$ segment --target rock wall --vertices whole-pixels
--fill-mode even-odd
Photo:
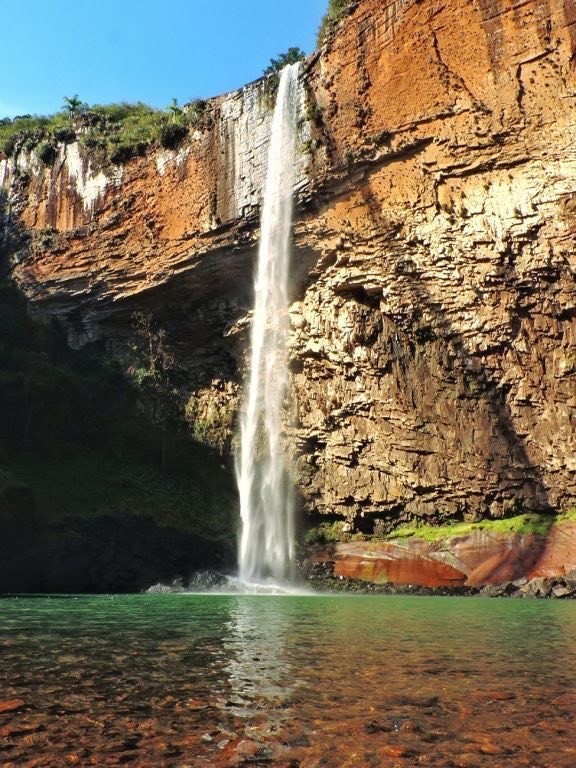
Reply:
[[[576,179],[573,22],[568,4],[556,2],[501,2],[439,3],[431,2],[362,3],[317,66],[316,95],[325,112],[332,176],[318,194],[318,209],[303,222],[306,241],[317,240],[322,256],[314,279],[296,312],[294,354],[298,438],[303,451],[299,467],[305,495],[316,508],[348,514],[359,528],[371,528],[360,517],[378,518],[383,526],[396,515],[501,516],[514,507],[564,506],[573,503],[576,488],[574,463],[576,300],[574,275],[575,183]]]
[[[291,359],[294,399],[286,433],[296,450],[294,474],[305,510],[347,517],[351,528],[388,531],[400,518],[498,517],[520,508],[565,508],[576,501],[576,285],[574,280],[576,227],[576,14],[572,0],[478,0],[441,3],[436,0],[362,0],[355,3],[322,50],[307,62],[304,81],[297,215],[295,223]],[[75,346],[104,338],[111,353],[120,355],[131,335],[131,313],[147,310],[165,329],[174,358],[174,379],[182,404],[191,399],[208,410],[211,397],[229,415],[222,401],[236,401],[251,301],[251,280],[270,119],[263,82],[210,102],[210,119],[178,151],[156,150],[113,171],[98,170],[72,146],[62,148],[53,169],[43,169],[29,156],[0,161],[0,179],[9,196],[5,218],[31,232],[31,242],[10,247],[11,270],[37,314],[59,316]]]

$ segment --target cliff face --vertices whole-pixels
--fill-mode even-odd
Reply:
[[[350,508],[381,516],[382,510],[405,510],[422,516],[442,512],[498,516],[517,501],[526,506],[564,505],[574,498],[575,334],[574,219],[574,4],[549,2],[395,3],[376,10],[377,4],[362,3],[332,48],[318,63],[317,96],[324,105],[332,144],[332,182],[325,187],[325,204],[307,223],[324,256],[301,308],[302,325],[294,345],[303,368],[296,376],[297,401],[305,448],[302,464],[307,490],[325,510]]]
[[[296,450],[294,472],[305,509],[344,516],[361,530],[386,530],[393,520],[417,516],[498,517],[516,508],[566,507],[576,500],[576,190],[576,8],[571,0],[481,0],[441,3],[434,0],[357,1],[323,50],[308,62],[304,80],[294,246],[291,364],[294,398],[288,435]],[[251,295],[251,280],[270,121],[264,84],[257,83],[209,103],[210,119],[176,151],[158,150],[113,170],[97,170],[75,145],[62,146],[54,167],[45,170],[33,154],[0,161],[0,180],[8,194],[4,221],[9,218],[11,271],[38,315],[60,317],[74,346],[104,338],[112,354],[122,355],[132,333],[132,313],[149,311],[165,330],[180,399],[213,430],[236,403]],[[13,238],[18,225],[31,233],[31,243]]]

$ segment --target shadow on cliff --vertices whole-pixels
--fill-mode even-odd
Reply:
[[[477,358],[470,352],[462,335],[454,328],[441,308],[441,303],[429,294],[417,273],[411,273],[405,282],[415,308],[414,325],[410,335],[406,334],[408,356],[413,359],[417,354],[434,360],[444,376],[441,385],[449,388],[435,392],[438,397],[445,400],[446,392],[453,399],[454,411],[466,407],[475,421],[468,425],[473,431],[473,447],[471,453],[481,457],[486,469],[501,488],[501,501],[509,500],[508,510],[550,510],[550,505],[541,470],[530,458],[524,438],[516,429],[507,398],[510,386],[499,381],[481,366]],[[397,271],[406,273],[411,267],[405,261],[397,265]],[[497,490],[487,493],[486,504],[490,505],[497,495]],[[423,322],[424,315],[435,317],[435,323]],[[502,340],[499,351],[504,352],[508,342]]]
[[[164,463],[160,446],[164,437],[157,423],[150,420],[139,394],[118,369],[103,363],[100,351],[93,346],[79,351],[70,350],[59,328],[37,324],[27,316],[25,300],[10,282],[0,283],[0,402],[0,591],[20,592],[29,591],[133,591],[180,575],[185,579],[198,568],[230,566],[235,556],[235,488],[229,472],[222,468],[221,457],[171,427],[168,434],[169,450]]]
[[[483,507],[483,516],[499,518],[533,511],[548,513],[540,520],[541,535],[530,538],[529,543],[514,547],[484,571],[484,582],[491,583],[517,579],[527,574],[545,551],[549,530],[555,520],[541,468],[531,460],[524,436],[517,430],[507,398],[511,386],[495,378],[495,374],[482,367],[477,357],[471,353],[462,334],[457,331],[444,312],[440,301],[429,293],[414,263],[407,259],[397,260],[396,272],[408,290],[414,309],[411,331],[396,331],[404,337],[404,344],[396,345],[391,337],[391,349],[400,368],[424,361],[441,372],[442,381],[434,380],[432,376],[424,384],[424,390],[432,384],[436,402],[451,403],[455,435],[467,429],[471,431],[466,453],[484,465],[487,490],[483,498],[477,498]],[[502,340],[499,351],[503,353],[509,341]],[[413,393],[414,399],[418,403],[418,394]],[[458,423],[458,410],[462,414]]]
[[[410,317],[381,315],[382,327],[380,333],[368,340],[368,344],[378,344],[378,353],[388,360],[389,373],[396,377],[398,391],[407,409],[415,411],[423,423],[446,423],[445,435],[439,428],[435,438],[445,442],[452,437],[461,443],[445,450],[459,466],[454,475],[462,486],[467,472],[470,477],[470,504],[460,503],[460,509],[448,517],[470,520],[476,519],[475,509],[481,511],[481,517],[507,517],[533,511],[546,513],[545,534],[532,539],[529,547],[511,553],[494,567],[494,574],[484,573],[487,583],[505,571],[508,580],[520,578],[528,572],[544,552],[548,534],[554,518],[541,468],[532,461],[523,435],[517,430],[507,397],[510,386],[482,367],[478,358],[471,353],[463,336],[450,321],[443,310],[441,301],[429,293],[414,261],[403,255],[396,259],[395,272],[407,296],[404,306],[412,305]],[[377,312],[380,306],[379,294],[359,286],[341,293]],[[419,496],[429,508],[432,502],[426,496],[430,490],[427,477],[415,491],[417,504]],[[451,485],[450,466],[446,467],[447,485]],[[502,341],[500,351],[504,352],[508,341]]]

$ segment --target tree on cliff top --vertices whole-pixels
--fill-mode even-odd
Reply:
[[[299,47],[291,47],[286,52],[271,60],[269,66],[264,70],[263,75],[266,79],[264,83],[265,102],[269,109],[273,109],[275,102],[280,79],[280,72],[286,66],[301,61],[305,58],[305,54]]]
[[[67,110],[70,118],[72,118],[78,114],[82,109],[84,105],[82,101],[76,93],[73,97],[63,97],[64,103],[63,105],[65,110]]]
[[[285,53],[281,54],[276,58],[271,60],[269,66],[264,70],[263,75],[266,76],[280,72],[285,66],[296,63],[303,60],[306,55],[299,47],[290,47]]]
[[[174,96],[171,102],[166,109],[171,113],[171,118],[173,123],[176,123],[182,115],[184,110],[179,106],[178,101]]]

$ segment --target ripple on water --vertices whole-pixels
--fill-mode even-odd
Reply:
[[[424,765],[445,768],[449,766],[570,766],[576,765],[576,746],[572,727],[576,714],[576,608],[573,603],[504,601],[468,598],[248,595],[144,595],[73,598],[0,599],[1,690],[0,699],[0,764],[4,766],[94,765],[207,766],[287,766],[316,767]]]

